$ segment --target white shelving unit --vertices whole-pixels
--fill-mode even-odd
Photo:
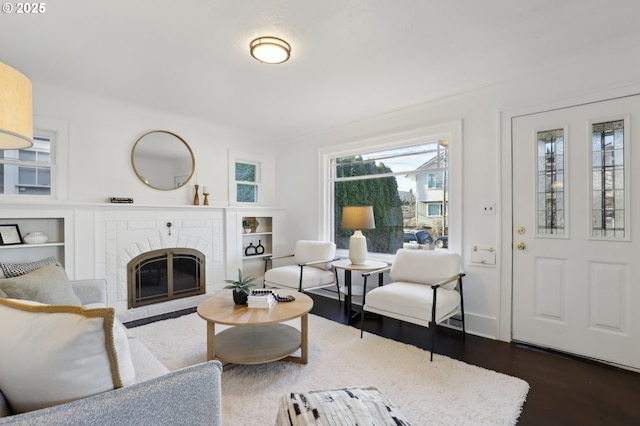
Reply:
[[[38,231],[45,233],[49,238],[47,243],[39,244],[22,244],[0,245],[0,262],[11,263],[15,263],[28,262],[42,259],[50,256],[54,257],[64,265],[65,263],[65,223],[63,217],[34,217],[32,218],[0,218],[0,225],[18,225],[21,236],[24,238],[28,233]]]
[[[241,227],[239,231],[242,232],[241,241],[241,249],[242,267],[244,275],[250,275],[256,277],[262,277],[264,273],[264,258],[272,255],[273,251],[273,216],[249,216],[246,215],[241,217],[241,224],[248,217],[250,217],[258,221],[258,225],[254,232],[245,233]]]

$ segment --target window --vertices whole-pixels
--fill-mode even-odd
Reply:
[[[54,163],[52,159],[52,151],[55,133],[36,130],[34,134],[34,145],[30,148],[19,150],[0,150],[0,194],[15,195],[25,195],[48,196],[52,195],[52,168]]]
[[[538,235],[553,236],[563,235],[565,231],[565,204],[564,175],[565,171],[564,160],[565,156],[564,141],[564,129],[556,129],[537,132],[537,229]]]
[[[624,120],[592,124],[592,236],[610,238],[625,238],[625,195],[624,138]]]
[[[449,141],[445,139],[435,139],[416,144],[372,151],[357,151],[347,155],[336,155],[328,157],[329,175],[330,210],[332,214],[332,238],[339,249],[347,249],[352,231],[340,228],[343,206],[373,205],[376,228],[362,231],[366,235],[369,252],[393,254],[419,230],[426,230],[434,237],[448,235],[448,175]]]
[[[429,173],[427,176],[427,185],[429,189],[442,189],[443,187],[443,173]]]
[[[430,216],[442,216],[443,208],[443,204],[439,203],[428,203],[427,206],[427,215]]]
[[[259,169],[258,164],[246,162],[235,162],[235,169],[236,193],[236,201],[240,203],[258,203],[258,175]]]

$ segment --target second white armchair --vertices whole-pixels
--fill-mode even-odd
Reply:
[[[286,288],[300,292],[332,286],[339,288],[335,273],[331,268],[331,262],[335,260],[336,246],[333,242],[306,240],[300,240],[296,242],[294,253],[283,256],[265,258],[264,287]],[[281,266],[274,266],[272,261],[288,258],[295,263]],[[269,268],[270,261],[273,268]]]

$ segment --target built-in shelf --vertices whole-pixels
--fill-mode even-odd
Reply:
[[[0,218],[0,225],[17,225],[22,238],[32,232],[43,232],[49,239],[48,243],[34,244],[18,244],[0,245],[0,251],[2,254],[1,261],[9,263],[18,263],[34,261],[50,257],[54,257],[64,265],[65,263],[65,217],[53,217],[44,215],[41,217],[37,216],[29,217],[14,217],[10,218],[4,217]]]
[[[250,275],[256,277],[261,277],[264,272],[264,258],[272,255],[273,249],[273,216],[247,216],[241,217],[243,223],[246,218],[257,219],[258,225],[254,232],[245,233],[243,229],[238,230],[242,232],[241,241],[241,246],[242,250],[241,254],[242,264],[242,268],[245,275]],[[261,244],[264,251],[258,254],[248,255],[245,254],[246,249],[251,245],[256,246]]]
[[[263,253],[265,254],[258,255],[242,256],[243,260],[260,259],[265,259],[263,258],[272,256],[272,253]]]
[[[48,242],[50,243],[34,244],[22,244],[4,245],[0,245],[0,250],[13,249],[21,249],[19,248],[29,249],[41,247],[55,247],[64,246],[64,242]]]

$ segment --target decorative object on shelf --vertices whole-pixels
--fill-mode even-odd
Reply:
[[[27,244],[42,244],[46,243],[49,239],[47,235],[42,232],[38,231],[34,231],[36,232],[31,232],[27,234],[23,237],[24,242]]]
[[[17,224],[10,225],[0,225],[0,245],[8,245],[21,244],[23,243],[19,228]]]
[[[197,184],[195,184],[195,192],[193,204],[195,205],[199,205],[200,204],[198,191],[199,189],[199,185]]]
[[[203,205],[209,205],[209,201],[208,197],[210,194],[208,190],[208,187],[204,186],[206,187],[203,187],[203,194],[204,196]]]
[[[261,239],[260,241],[259,239],[258,244],[255,248],[255,254],[260,255],[264,254],[265,250],[265,248],[261,243]]]
[[[259,225],[259,223],[255,217],[244,217],[242,223],[243,229],[245,230],[245,233],[252,232],[250,233],[255,233]],[[250,231],[246,231],[247,229]]]
[[[253,241],[248,244],[250,245],[246,247],[244,252],[245,254],[245,256],[252,256],[257,254],[257,247],[253,245]]]
[[[364,264],[367,259],[367,245],[366,238],[361,231],[363,229],[375,229],[375,224],[374,215],[372,206],[344,206],[342,213],[342,229],[353,229],[355,233],[351,236],[349,246],[349,258],[353,264]]]
[[[229,284],[222,288],[225,289],[233,289],[233,300],[236,305],[246,305],[248,296],[250,292],[249,288],[255,285],[253,282],[255,278],[248,276],[244,277],[241,269],[239,267],[238,272],[238,279],[234,281],[235,280],[225,280],[225,282]]]
[[[133,198],[127,197],[110,197],[109,201],[111,202],[109,203],[133,203]]]
[[[27,77],[13,68],[3,63],[0,63],[0,150],[17,149],[30,148],[33,144],[33,123],[32,100],[32,87],[31,83]]]

